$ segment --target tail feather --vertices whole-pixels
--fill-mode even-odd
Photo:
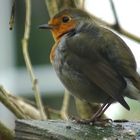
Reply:
[[[130,107],[129,106],[122,96],[120,96],[120,98],[118,100],[120,104],[128,110],[130,110]]]
[[[133,73],[134,75],[133,74],[134,78],[135,79],[131,79],[133,84],[136,88],[140,90],[140,77],[138,73]]]
[[[132,85],[135,83],[133,83],[127,79],[126,82],[127,80],[127,87],[124,92],[124,95],[129,98],[136,100],[139,100],[140,102],[140,85],[138,86]],[[137,85],[138,85],[138,84],[137,83]],[[138,87],[139,87],[139,88],[138,89]]]

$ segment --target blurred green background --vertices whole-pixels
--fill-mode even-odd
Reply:
[[[31,31],[29,45],[29,52],[32,62],[33,65],[43,65],[50,64],[49,55],[50,49],[54,42],[52,37],[49,31],[40,30],[38,29],[38,25],[45,23],[47,23],[49,19],[49,16],[44,2],[42,1],[34,0],[34,2],[32,2],[32,12],[31,27]],[[24,1],[17,1],[16,16],[16,26],[15,24],[16,32],[16,50],[17,56],[16,65],[19,67],[24,67],[25,65],[25,61],[24,63],[23,57],[21,45],[21,40],[23,36],[24,31],[25,9]],[[40,10],[37,10],[38,9]]]

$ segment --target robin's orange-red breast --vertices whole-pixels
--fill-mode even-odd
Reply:
[[[128,47],[122,39],[117,35],[108,29],[100,25],[93,18],[93,17],[84,11],[77,9],[73,9],[71,8],[63,10],[57,14],[50,20],[48,24],[42,25],[39,27],[45,29],[50,29],[53,35],[55,42],[54,46],[52,48],[50,55],[51,62],[58,76],[65,87],[71,94],[81,99],[85,100],[89,102],[103,103],[102,107],[93,116],[90,121],[93,121],[102,115],[109,106],[114,102],[118,102],[128,110],[130,110],[129,106],[124,99],[125,96],[136,100],[140,100],[140,78],[136,70],[136,64],[135,59],[132,53]]]

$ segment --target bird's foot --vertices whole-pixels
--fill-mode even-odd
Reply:
[[[108,119],[110,118],[106,119],[97,118],[91,119],[81,119],[73,117],[72,120],[77,123],[82,124],[94,125],[98,125],[107,126],[105,125],[109,123],[112,122],[112,119]]]
[[[86,124],[91,125],[98,125],[105,126],[109,123],[113,121],[110,119],[97,119],[99,118],[96,119],[92,120],[94,119],[84,120],[80,120],[76,123]]]

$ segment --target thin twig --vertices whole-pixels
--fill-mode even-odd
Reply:
[[[92,15],[94,19],[95,21],[96,19],[96,22],[100,23],[98,24],[102,24],[102,25],[114,30],[115,31],[133,40],[139,43],[140,43],[140,37],[137,36],[127,31],[121,27],[120,28],[120,24],[118,29],[117,25],[116,27],[114,23],[113,25],[111,24],[110,24],[107,22],[99,18],[94,15]]]
[[[1,137],[0,138],[4,140],[14,140],[14,132],[8,128],[0,121],[0,135]]]
[[[18,109],[25,115],[27,119],[35,119],[40,120],[41,118],[41,117],[40,113],[38,109],[32,105],[30,103],[28,100],[25,100],[19,97],[14,96],[10,94],[9,93],[8,97],[11,103],[13,103],[14,106]]]
[[[121,27],[119,22],[118,17],[115,6],[113,0],[110,0],[110,2],[112,10],[115,20],[115,24],[113,25],[109,25],[109,27],[113,29],[119,33],[126,36],[127,37],[134,40],[135,41],[140,42],[140,37],[136,36],[137,35],[132,34],[125,30]]]
[[[116,10],[114,3],[112,0],[110,0],[110,2],[113,14],[115,19],[115,23],[114,26],[118,26],[115,28],[119,28],[120,26],[117,13]]]
[[[43,107],[40,95],[40,89],[39,91],[38,81],[33,72],[32,64],[31,63],[28,52],[28,42],[30,34],[31,17],[31,0],[25,0],[26,10],[25,26],[24,36],[22,41],[22,45],[23,53],[27,69],[28,72],[31,79],[32,83],[33,90],[35,94],[36,103],[41,115],[42,120],[46,120],[47,118],[46,113],[45,115],[44,107]]]
[[[114,28],[113,29],[117,31],[119,33],[137,42],[140,43],[140,37],[136,36],[137,35],[132,34],[126,30],[120,27],[120,29],[118,30]]]
[[[82,2],[81,7],[83,9],[85,9],[85,0],[82,0],[81,4]]]
[[[21,110],[18,109],[20,108],[18,108],[13,104],[9,98],[8,93],[3,87],[4,86],[0,86],[0,100],[10,111],[11,109],[11,111],[17,118],[22,119],[27,119],[27,115],[26,117]]]
[[[82,9],[85,9],[85,0],[77,0],[79,1],[75,0],[74,0],[75,4],[75,7]],[[73,8],[74,8],[74,7],[73,6]]]
[[[12,11],[11,10],[11,15],[9,23],[9,29],[12,30],[14,25],[15,19],[15,11],[16,5],[15,7],[16,3],[15,1],[17,0],[13,0]]]
[[[67,120],[68,120],[68,111],[70,98],[70,95],[66,89],[65,89],[63,101],[61,111],[60,111],[62,119]]]

